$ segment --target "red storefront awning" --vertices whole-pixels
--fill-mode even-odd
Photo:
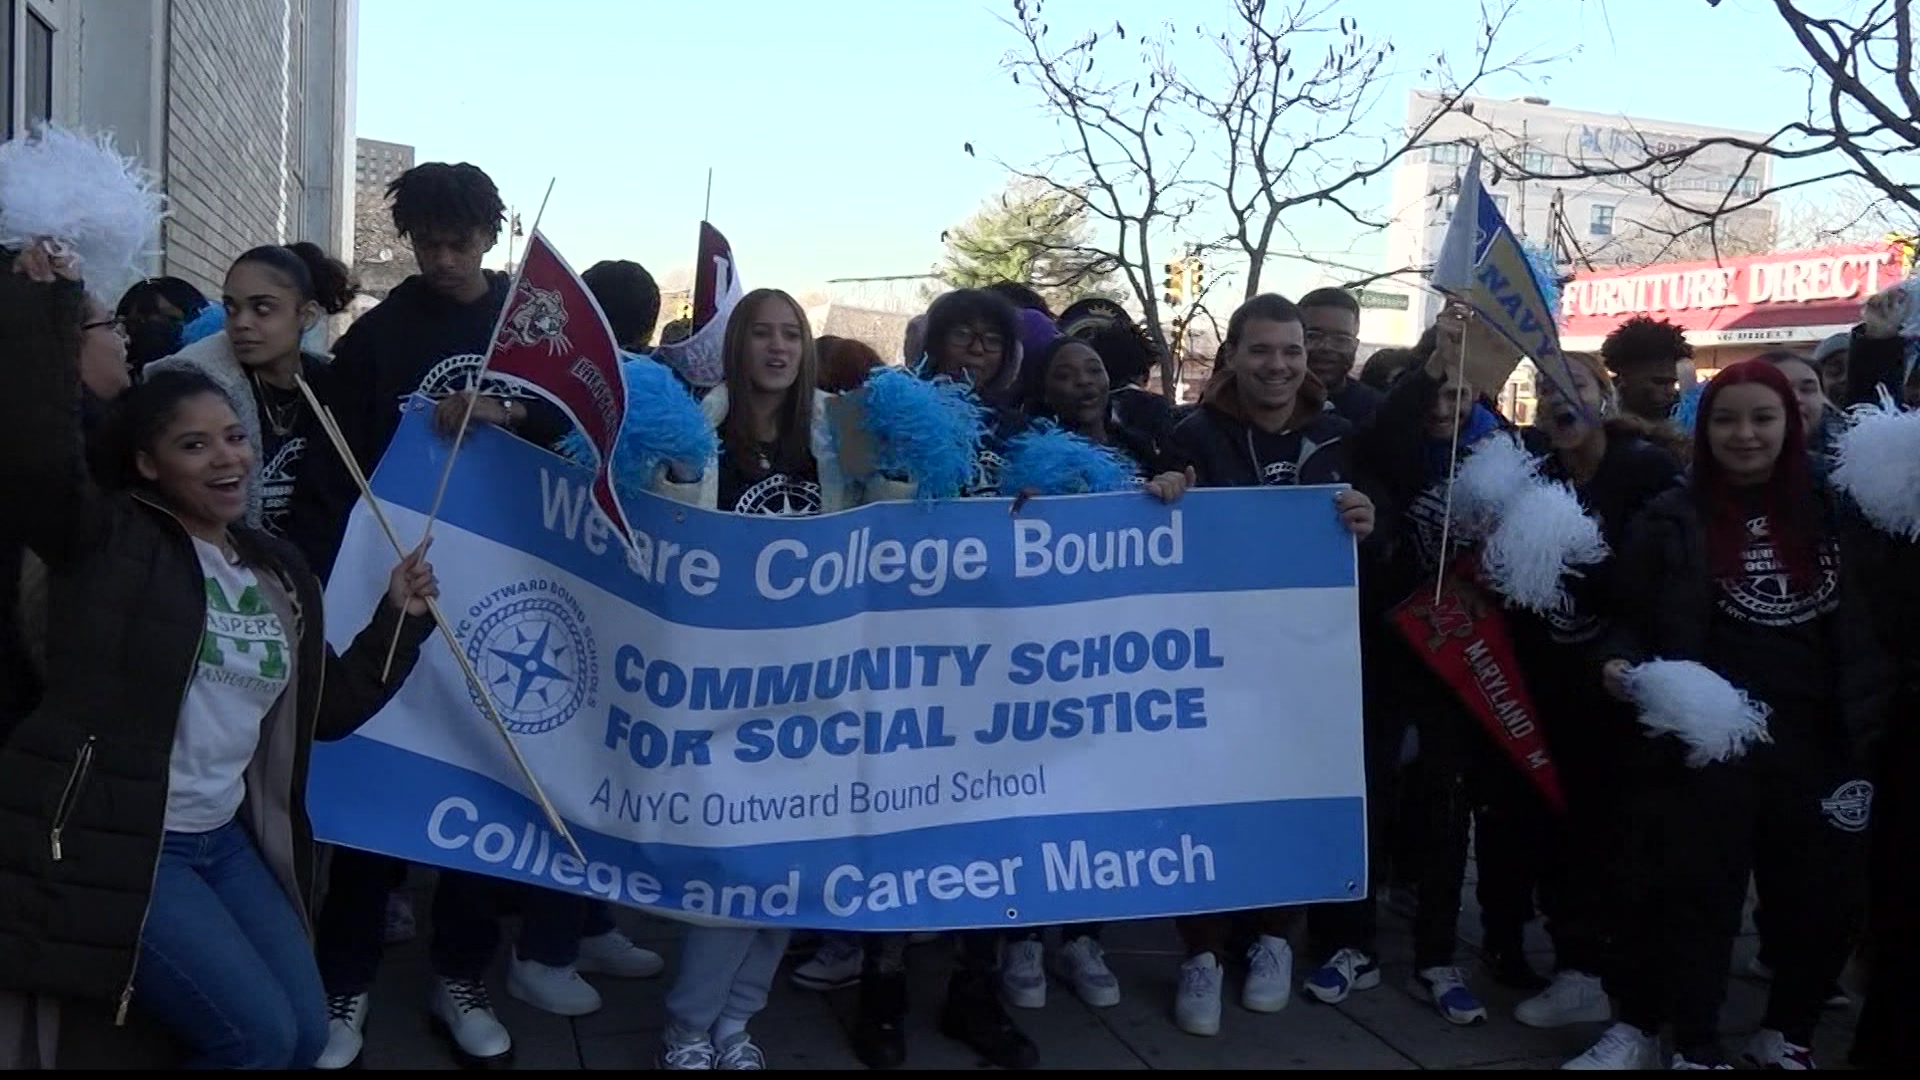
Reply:
[[[1581,273],[1561,289],[1561,337],[1572,348],[1590,348],[1621,323],[1639,314],[1669,321],[1683,328],[1694,345],[1811,341],[1856,323],[1861,301],[1905,276],[1905,253],[1900,245],[1889,242],[1707,261],[1673,263]]]

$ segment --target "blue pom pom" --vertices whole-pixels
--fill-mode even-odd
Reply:
[[[1553,252],[1543,246],[1528,243],[1521,245],[1531,273],[1550,314],[1557,320],[1559,316],[1560,291]]]
[[[573,429],[553,447],[554,452],[583,467],[596,468],[598,463],[598,453],[581,430]]]
[[[925,499],[957,497],[973,476],[975,461],[986,432],[982,411],[968,388],[945,377],[924,380],[902,368],[884,367],[875,369],[864,384],[863,428],[873,443],[874,466],[880,474],[906,477],[917,483],[919,496]]]
[[[623,504],[637,503],[639,494],[649,491],[660,465],[676,462],[692,469],[704,469],[717,452],[717,436],[697,402],[670,369],[649,357],[627,353],[621,367],[627,384],[627,407],[612,467],[614,491]],[[554,451],[588,468],[598,468],[599,453],[577,428],[555,445]]]
[[[1130,461],[1116,451],[1098,445],[1049,421],[1041,421],[1008,442],[1000,475],[1000,494],[1014,497],[1024,491],[1046,496],[1127,491],[1135,486],[1136,470]]]
[[[190,320],[181,327],[179,339],[179,347],[183,348],[220,332],[224,329],[224,305],[209,302]]]
[[[1690,436],[1694,430],[1699,405],[1705,388],[1705,384],[1696,382],[1682,393],[1676,403],[1672,416],[1673,423],[1684,433]]]
[[[635,492],[649,491],[660,464],[675,463],[697,470],[705,468],[717,453],[717,436],[699,404],[669,367],[646,356],[627,354],[622,366],[627,385],[627,409],[613,464],[615,490],[624,503],[636,500]]]

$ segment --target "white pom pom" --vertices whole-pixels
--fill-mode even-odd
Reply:
[[[156,240],[165,201],[149,175],[135,163],[119,155],[105,136],[95,138],[48,125],[31,138],[17,138],[0,146],[0,246],[18,249],[44,237],[61,245],[72,258],[89,291],[111,308],[128,285],[144,276],[143,268]]]
[[[1900,412],[1885,396],[1879,405],[1858,405],[1850,413],[1851,421],[1835,439],[1836,462],[1830,474],[1832,482],[1847,494],[1874,526],[1890,534],[1911,540],[1920,539],[1920,411]]]
[[[1772,741],[1766,724],[1770,709],[1728,683],[1724,678],[1696,662],[1657,660],[1630,668],[1624,675],[1627,694],[1640,709],[1640,721],[1650,736],[1674,735],[1688,746],[1687,765],[1696,768],[1741,756],[1754,743]]]
[[[1574,567],[1602,562],[1610,552],[1597,522],[1588,516],[1571,490],[1563,484],[1535,478],[1503,507],[1497,524],[1482,546],[1482,566],[1488,583],[1513,605],[1544,614],[1570,605],[1562,580]]]
[[[1466,535],[1476,537],[1485,535],[1505,513],[1505,506],[1537,482],[1539,464],[1512,433],[1501,431],[1484,438],[1461,465],[1452,486],[1452,513],[1456,526]]]

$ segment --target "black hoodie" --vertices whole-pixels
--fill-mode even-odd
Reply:
[[[1509,611],[1523,651],[1537,646],[1590,647],[1543,650],[1528,658],[1561,667],[1570,678],[1582,673],[1589,685],[1599,674],[1591,648],[1604,634],[1618,607],[1615,558],[1624,543],[1628,526],[1636,514],[1656,495],[1681,483],[1682,468],[1674,455],[1624,428],[1609,428],[1606,451],[1592,476],[1584,483],[1575,483],[1553,453],[1547,436],[1535,427],[1519,430],[1527,451],[1541,459],[1541,475],[1567,484],[1589,516],[1598,523],[1610,553],[1606,561],[1583,567],[1568,581],[1569,609],[1541,616]]]
[[[1364,632],[1370,636],[1381,630],[1380,616],[1390,599],[1381,590],[1380,565],[1392,548],[1389,533],[1382,527],[1389,519],[1380,488],[1357,468],[1351,446],[1352,424],[1333,412],[1323,410],[1320,384],[1312,380],[1301,390],[1306,422],[1282,432],[1268,432],[1246,422],[1235,379],[1228,373],[1207,388],[1201,404],[1177,425],[1168,441],[1161,466],[1166,470],[1194,469],[1197,488],[1349,484],[1374,502],[1376,529],[1360,546],[1360,607]]]
[[[371,476],[400,424],[400,405],[416,391],[435,399],[466,388],[468,373],[482,361],[510,287],[509,275],[488,271],[488,293],[473,302],[460,304],[433,290],[419,274],[405,279],[383,302],[356,321],[337,343],[320,394],[334,415],[364,474]],[[345,467],[330,454],[315,459],[295,493],[297,540],[324,579],[328,576],[358,491]],[[566,434],[563,420],[556,425],[557,410],[529,408],[527,421],[515,433],[541,445],[550,445]],[[524,391],[486,379],[481,390],[528,401]]]

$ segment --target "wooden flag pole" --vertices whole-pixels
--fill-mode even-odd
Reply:
[[[1440,542],[1434,597],[1434,603],[1437,607],[1441,601],[1445,574],[1450,562],[1450,535],[1454,478],[1457,468],[1461,426],[1460,411],[1456,403],[1454,413],[1448,475],[1444,501],[1442,534]],[[1454,382],[1456,390],[1463,382],[1468,333],[1463,319],[1459,359],[1457,364]]]
[[[502,326],[512,306],[524,268],[524,253],[520,265],[515,265],[507,299],[498,315],[480,365],[471,372],[468,382],[466,407],[454,436],[421,537],[422,545],[430,537],[445,495],[458,452],[461,448],[478,400],[481,381],[489,366]],[[555,182],[554,177],[550,181],[536,215],[528,246],[530,251],[532,236],[537,233]],[[399,639],[398,632],[390,645],[383,671],[383,680],[389,672]]]
[[[486,686],[459,645],[457,637],[435,599],[429,597],[427,604],[429,612],[447,646],[459,665],[476,698],[502,738],[513,760],[541,808],[550,826],[584,865],[588,860],[518,749]],[[404,559],[411,553],[403,548],[396,532],[388,520],[330,411],[319,400],[303,377],[296,375],[296,384],[355,482],[372,513],[399,558]]]

